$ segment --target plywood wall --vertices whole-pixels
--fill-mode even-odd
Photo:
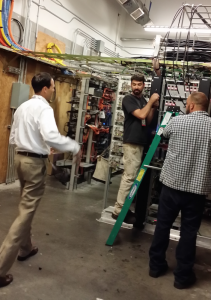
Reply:
[[[3,72],[4,67],[7,63],[15,67],[19,67],[20,61],[20,57],[12,61],[15,55],[15,54],[0,50],[0,89],[1,93],[0,100],[0,141],[1,139],[0,148],[0,183],[4,183],[6,180],[6,176],[8,156],[8,151],[9,137],[10,131],[7,127],[11,124],[11,114],[10,103],[12,87],[13,82],[18,82],[18,75],[15,75]],[[65,134],[64,129],[64,125],[69,119],[66,113],[67,110],[70,110],[70,104],[66,103],[70,101],[70,98],[72,94],[72,89],[75,88],[76,82],[77,81],[69,79],[69,83],[67,83],[56,81],[56,96],[55,100],[51,105],[54,110],[56,122],[59,130],[61,134]],[[31,80],[34,75],[39,72],[49,72],[52,76],[58,71],[53,67],[49,66],[43,63],[28,59],[27,61],[27,65],[26,84],[31,85]],[[33,93],[32,87],[30,90],[30,97]]]
[[[47,52],[47,47],[48,43],[53,43],[57,44],[57,45],[60,49],[62,53],[65,53],[66,47],[65,43],[62,42],[42,32],[38,32],[38,36],[36,44],[36,52]]]
[[[11,53],[7,53],[7,55],[4,55],[5,51],[1,51],[0,54],[0,142],[0,183],[5,182],[6,176],[7,165],[8,147],[8,143],[10,131],[8,127],[11,123],[11,115],[12,115],[10,107],[10,103],[12,87],[13,82],[17,82],[18,78],[18,75],[8,74],[9,73],[4,73],[4,69],[7,64],[13,59],[14,55]],[[14,61],[13,64],[14,67],[18,67],[20,61]]]

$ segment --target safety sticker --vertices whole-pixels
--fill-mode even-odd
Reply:
[[[144,175],[145,171],[144,169],[141,169],[138,175],[136,180],[140,182]]]
[[[137,184],[135,185],[134,186],[131,191],[129,195],[129,199],[131,199],[135,193],[137,189]]]
[[[161,136],[164,130],[164,128],[162,127],[160,127],[157,133],[157,135]]]
[[[165,124],[166,126],[169,121],[172,115],[170,112],[166,112],[165,117],[163,119],[162,123],[163,127]]]

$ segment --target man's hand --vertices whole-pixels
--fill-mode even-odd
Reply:
[[[80,149],[79,151],[73,158],[73,163],[79,166],[80,165],[82,153]]]
[[[159,101],[156,101],[153,105],[152,107],[154,108],[158,108],[160,104],[159,105]]]
[[[160,98],[159,94],[155,93],[150,97],[149,101],[152,105],[153,107],[157,101],[159,104],[159,98]]]

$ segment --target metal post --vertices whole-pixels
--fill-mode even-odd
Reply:
[[[107,177],[104,190],[103,207],[103,209],[105,209],[107,205],[108,192],[111,178],[111,176],[112,168],[111,170],[109,163],[108,165],[108,170]],[[112,125],[114,125],[116,112],[117,108],[117,103],[118,99],[117,98],[114,106],[114,108],[112,122],[113,123]],[[117,93],[117,97],[119,95],[120,87],[120,82],[121,76],[119,76],[119,81]],[[113,126],[112,133],[111,137],[113,137],[114,133],[114,126]],[[111,148],[110,146],[109,157],[110,159],[111,152]],[[112,138],[110,139],[112,140]],[[112,141],[110,142],[112,143]]]
[[[181,33],[180,31],[178,42],[178,48],[177,52],[176,61],[178,61],[179,54],[179,50],[181,39]],[[184,9],[183,12],[181,13],[183,13],[182,18],[181,29],[183,27],[184,17],[184,13],[185,15]]]
[[[161,95],[160,100],[159,112],[158,117],[158,125],[160,125],[161,121],[161,119],[163,115],[164,111],[163,113],[163,102],[165,101],[164,98],[165,94],[164,96],[166,82],[165,79],[166,78],[163,78],[163,82]]]
[[[103,210],[107,207],[107,203],[108,195],[109,187],[111,178],[112,168],[108,167],[108,171],[107,178],[105,184],[104,192],[103,205]]]
[[[87,147],[86,158],[86,163],[90,163],[91,152],[93,140],[93,131],[92,129],[88,129],[90,130],[89,134]]]
[[[81,93],[78,112],[78,117],[76,131],[76,135],[75,140],[79,143],[80,143],[80,139],[79,141],[81,129],[85,126],[82,123],[84,109],[84,105],[85,101],[87,101],[88,92],[89,84],[89,78],[83,78],[82,80],[81,89]],[[74,189],[75,184],[75,180],[77,180],[76,175],[76,164],[72,165],[70,181],[70,183],[69,187],[72,192]]]

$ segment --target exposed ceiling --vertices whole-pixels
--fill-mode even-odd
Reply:
[[[152,5],[150,13],[150,18],[155,26],[169,26],[171,23],[176,12],[182,4],[187,2],[180,0],[152,0]],[[138,37],[143,38],[153,38],[160,33],[146,32],[144,31],[142,26],[135,23],[131,17],[128,14],[126,17],[124,30],[122,30],[121,37],[132,38]],[[194,0],[194,3],[190,2],[190,4],[198,5],[199,3],[203,5],[211,5],[211,0],[202,0],[199,2]],[[200,8],[200,11],[203,12],[203,16],[207,18],[207,22],[211,23],[211,14],[209,16],[204,8]],[[149,8],[150,0],[142,0],[143,3],[145,3],[146,7]],[[189,22],[187,17],[185,15],[184,26],[188,26]],[[175,23],[175,27],[177,26],[178,20]],[[201,37],[205,36],[204,34],[200,34]],[[211,6],[209,10],[211,12]],[[203,27],[207,28],[206,26]]]

